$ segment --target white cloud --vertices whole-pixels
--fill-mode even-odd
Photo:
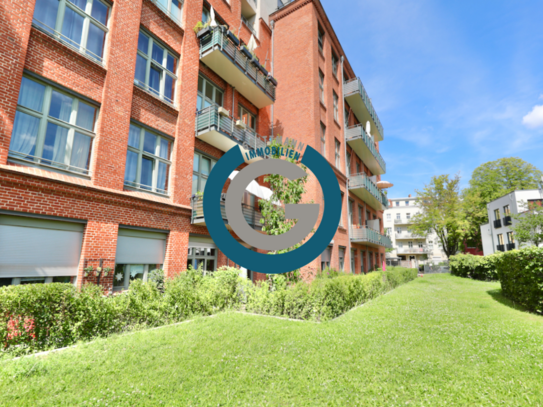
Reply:
[[[523,123],[526,127],[531,128],[543,127],[543,105],[536,105],[532,110],[532,111],[525,116],[523,118]]]

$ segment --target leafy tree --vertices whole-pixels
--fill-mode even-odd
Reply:
[[[468,232],[468,223],[465,215],[459,190],[460,177],[458,175],[451,179],[448,175],[433,176],[431,182],[421,191],[416,191],[417,195],[417,205],[421,208],[421,212],[417,214],[413,217],[413,224],[409,227],[409,231],[420,236],[424,236],[433,230],[436,233],[443,249],[448,258],[458,252],[463,241]]]
[[[269,235],[279,235],[287,232],[295,226],[296,220],[286,219],[284,206],[280,206],[273,203],[280,202],[284,204],[299,204],[302,200],[303,196],[306,191],[305,186],[308,180],[308,176],[294,180],[290,180],[280,175],[274,174],[270,174],[264,178],[264,182],[268,182],[273,193],[268,200],[259,200],[262,217],[261,222],[264,232]],[[274,252],[276,254],[281,254],[295,250],[301,246],[301,242],[290,248]],[[299,270],[290,273],[286,276],[288,280],[297,280],[299,276]],[[270,148],[275,147],[279,149],[283,145],[274,139],[270,145]],[[281,159],[280,153],[271,157],[274,159]],[[296,163],[295,159],[287,158],[285,159],[292,163]],[[303,170],[307,172],[307,167],[302,164],[299,164]]]
[[[519,158],[510,157],[508,158],[503,158],[483,164],[475,169],[472,175],[469,188],[463,191],[463,197],[466,202],[466,207],[471,210],[472,221],[475,223],[474,230],[479,231],[480,225],[487,223],[488,219],[486,205],[492,201],[513,191],[518,190],[537,189],[543,187],[543,172],[531,164]]]
[[[530,203],[522,202],[521,205],[526,211],[519,214],[513,214],[512,217],[517,221],[511,228],[518,243],[519,247],[523,244],[532,242],[537,248],[543,241],[543,208],[540,202],[538,203]]]

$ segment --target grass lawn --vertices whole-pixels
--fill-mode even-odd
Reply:
[[[231,313],[200,319],[182,325],[101,340],[44,357],[0,362],[0,405],[65,406],[145,406],[156,405],[179,406],[314,406],[318,405],[341,406],[447,406],[456,405],[479,406],[543,406],[543,318],[514,309],[513,305],[501,297],[499,284],[480,282],[443,275],[430,275],[407,284],[384,296],[333,321],[321,324],[297,322]]]

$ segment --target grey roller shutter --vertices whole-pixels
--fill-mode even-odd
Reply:
[[[325,249],[325,250],[321,255],[321,262],[329,262],[331,261],[330,258],[331,257],[330,252],[331,251],[330,247],[329,247]]]
[[[217,247],[211,238],[201,237],[190,236],[189,239],[189,248],[197,247],[198,248],[207,248],[216,249]]]
[[[116,264],[163,264],[165,255],[167,233],[140,231],[142,230],[124,229],[120,228],[118,236],[116,254]]]
[[[64,222],[52,220],[6,215],[0,215],[0,277],[37,277],[75,276],[77,275],[81,251],[85,223]]]

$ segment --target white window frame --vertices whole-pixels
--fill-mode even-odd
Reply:
[[[125,187],[133,188],[147,192],[151,192],[162,195],[169,195],[170,172],[172,163],[170,159],[173,148],[173,140],[163,136],[147,128],[143,127],[131,121],[130,125],[139,129],[140,131],[140,139],[138,148],[128,145],[127,148],[127,158],[128,156],[128,151],[138,154],[138,160],[136,174],[136,182],[133,182],[124,180]],[[146,151],[144,149],[145,131],[156,136],[155,152],[157,147],[160,147],[160,140],[166,140],[169,144],[169,158],[166,159]],[[142,185],[141,182],[141,177],[142,161],[144,157],[153,160],[152,186]],[[159,163],[167,164],[168,168],[166,176],[166,189],[164,190],[157,187],[159,168]]]
[[[85,10],[83,10],[68,0],[59,0],[59,4],[57,12],[55,27],[49,27],[39,20],[33,18],[33,25],[43,31],[52,36],[64,44],[93,60],[102,64],[103,62],[103,54],[105,51],[105,47],[107,40],[107,35],[109,31],[108,27],[111,17],[111,5],[101,0],[86,0],[86,5]],[[82,33],[81,44],[78,44],[69,38],[62,34],[62,29],[64,22],[66,7],[80,15],[84,20]],[[97,55],[86,49],[88,39],[88,35],[91,22],[104,32],[104,43],[102,49],[102,55]],[[109,9],[107,21],[107,25],[102,24],[100,21],[91,16],[92,8],[94,2],[100,2]]]
[[[92,155],[94,140],[96,135],[94,131],[90,131],[76,125],[77,115],[80,103],[83,103],[96,109],[95,121],[93,125],[93,130],[95,130],[99,115],[99,107],[84,100],[78,98],[74,95],[30,76],[24,75],[24,78],[39,84],[45,87],[41,112],[36,111],[21,105],[17,105],[17,111],[39,119],[40,123],[36,138],[34,155],[32,156],[20,153],[10,149],[9,154],[10,158],[20,161],[83,175],[90,175],[90,170],[69,165],[74,141],[75,131],[91,138],[91,142],[89,148],[88,167],[89,167],[92,160]],[[43,158],[43,151],[48,123],[52,123],[61,127],[69,129],[66,144],[64,162],[62,163]],[[59,119],[49,116],[49,113],[53,91],[67,96],[73,99],[69,123]],[[20,91],[22,91],[22,81]]]
[[[169,104],[174,105],[176,94],[176,89],[178,78],[175,72],[170,71],[167,67],[167,61],[168,55],[174,58],[174,70],[177,71],[179,67],[179,58],[166,46],[162,42],[158,40],[150,33],[144,30],[140,30],[138,35],[143,35],[149,38],[147,54],[146,54],[138,48],[137,54],[146,60],[146,64],[145,83],[142,83],[134,76],[134,84],[149,93],[159,98]],[[160,88],[158,92],[149,85],[151,71],[151,67],[155,68],[160,71]],[[163,49],[163,59],[161,64],[152,58],[152,52],[154,43],[158,46]],[[165,96],[166,75],[173,79],[173,94],[171,99]]]

